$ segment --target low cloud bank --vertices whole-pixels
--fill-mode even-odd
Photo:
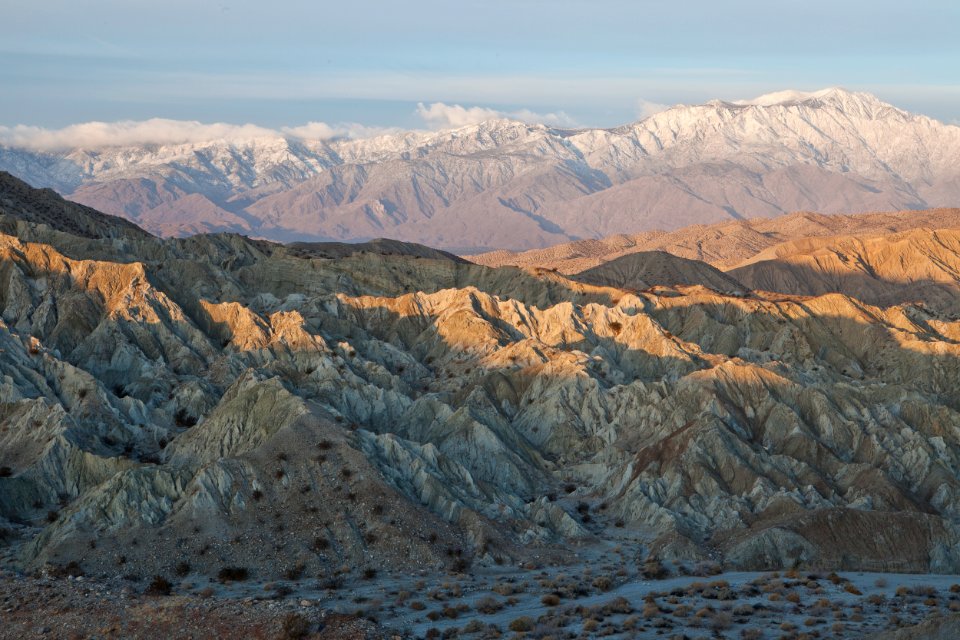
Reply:
[[[188,144],[215,141],[241,142],[259,138],[282,138],[307,140],[359,139],[400,132],[397,128],[375,127],[354,123],[329,124],[321,121],[274,129],[252,124],[206,123],[190,121],[154,118],[141,121],[128,120],[112,122],[86,122],[58,128],[48,128],[28,125],[0,126],[0,145],[39,151],[56,151],[72,149],[93,149],[128,146]],[[556,126],[577,126],[571,117],[562,112],[541,114],[528,110],[505,112],[483,107],[466,107],[437,102],[428,105],[418,104],[415,112],[429,129],[436,130],[455,128],[497,118],[507,118]]]
[[[525,109],[513,111],[502,111],[484,107],[465,107],[458,104],[449,105],[442,102],[437,102],[427,105],[419,103],[415,112],[431,130],[439,130],[457,128],[489,120],[504,118],[518,120],[529,123],[544,124],[563,127],[574,127],[578,125],[570,116],[563,112],[539,113]]]
[[[0,126],[0,145],[46,151],[80,148],[91,149],[120,146],[167,145],[198,143],[220,140],[233,141],[247,141],[257,138],[291,138],[309,140],[326,140],[338,138],[359,138],[376,136],[391,130],[350,123],[332,125],[322,122],[310,122],[301,126],[272,129],[251,124],[206,123],[155,118],[143,121],[91,122],[77,124],[55,129],[24,125],[10,127]]]

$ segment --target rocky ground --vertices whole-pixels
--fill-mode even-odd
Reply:
[[[393,637],[372,622],[349,615],[333,614],[312,602],[287,599],[217,598],[205,593],[166,593],[166,589],[144,595],[152,586],[121,581],[103,582],[82,576],[59,576],[28,577],[4,571],[0,577],[0,639],[47,638],[77,640],[94,638],[107,640],[135,638],[147,640],[192,639],[237,637],[257,639],[312,638],[338,640],[384,639]]]
[[[184,578],[165,583],[154,580],[110,579],[60,573],[29,577],[9,572],[0,573],[0,638],[207,638],[232,636],[281,640],[291,638],[367,639],[436,638],[592,638],[749,639],[879,638],[947,640],[960,628],[960,576],[849,573],[809,571],[719,573],[716,565],[673,567],[633,563],[620,546],[580,551],[584,557],[578,564],[562,566],[549,562],[530,562],[526,567],[464,574],[423,572],[417,575],[392,573],[334,582],[305,578],[265,582],[252,580],[212,581]]]

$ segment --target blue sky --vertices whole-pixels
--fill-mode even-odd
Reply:
[[[714,98],[739,99],[788,88],[811,90],[831,86],[870,91],[895,105],[949,122],[960,120],[960,2],[822,1],[818,0],[712,1],[434,0],[324,2],[244,0],[71,0],[0,0],[0,125],[24,124],[54,127],[93,120],[165,118],[281,126],[316,121],[402,127],[424,126],[416,104],[440,102],[512,112],[527,110],[579,125],[610,126],[636,120],[648,104],[698,103]]]

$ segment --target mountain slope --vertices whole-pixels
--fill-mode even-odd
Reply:
[[[922,229],[866,239],[856,236],[846,236],[798,240],[781,244],[762,252],[728,273],[753,288],[799,295],[820,295],[832,292],[842,293],[876,305],[888,306],[908,302],[923,302],[945,313],[960,314],[960,230],[951,229],[929,230]]]
[[[698,285],[728,292],[740,291],[744,288],[736,279],[703,262],[680,258],[664,252],[637,252],[620,257],[572,276],[575,280],[599,286],[608,286],[634,291],[659,286],[685,286]]]
[[[359,140],[309,141],[269,138],[174,145],[40,152],[0,147],[0,165],[37,184],[53,186],[76,200],[131,219],[157,234],[180,235],[197,231],[234,231],[283,241],[354,240],[389,237],[460,250],[541,247],[573,240],[783,214],[790,211],[815,210],[827,213],[951,206],[960,200],[960,174],[954,159],[960,155],[960,128],[899,110],[868,94],[832,89],[808,94],[784,93],[739,103],[715,101],[703,105],[674,107],[636,123],[613,129],[564,130],[500,119],[437,133],[412,132]]]
[[[8,232],[15,232],[17,221],[46,225],[51,229],[86,238],[146,238],[148,234],[124,218],[105,215],[94,209],[67,201],[52,191],[34,189],[25,182],[6,172],[0,171],[0,222]]]

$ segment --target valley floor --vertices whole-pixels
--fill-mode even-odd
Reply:
[[[960,576],[950,575],[807,571],[718,573],[715,566],[664,567],[661,577],[649,576],[650,567],[637,563],[626,542],[577,549],[578,563],[561,566],[532,556],[524,567],[475,567],[470,574],[420,572],[417,576],[383,573],[325,578],[307,577],[273,582],[243,581],[224,583],[192,574],[173,584],[170,595],[149,595],[152,585],[145,578],[104,580],[66,575],[27,577],[10,572],[0,573],[0,638],[201,638],[230,636],[248,638],[485,638],[508,637],[551,638],[915,638],[949,638],[960,629]]]

